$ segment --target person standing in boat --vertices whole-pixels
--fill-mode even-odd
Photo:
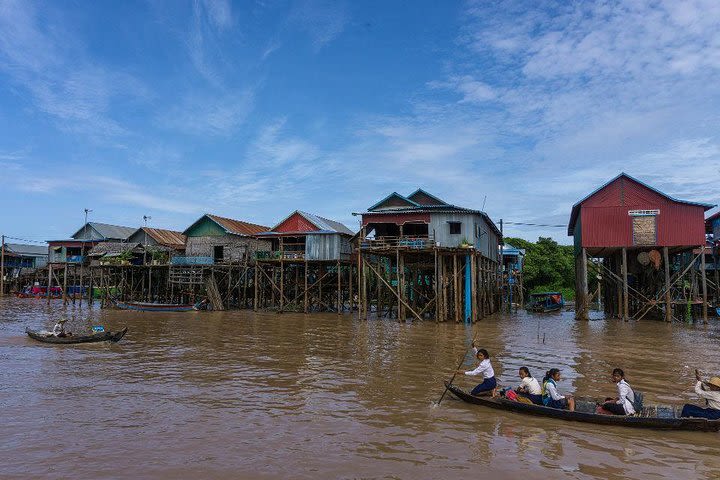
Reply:
[[[697,382],[695,386],[695,393],[701,398],[705,399],[707,404],[707,408],[703,408],[692,404],[684,404],[680,417],[687,417],[704,418],[712,420],[720,419],[720,377],[712,377],[707,383],[701,380],[700,374],[696,369],[695,373]]]
[[[494,370],[490,361],[490,356],[487,350],[483,348],[478,349],[473,342],[472,347],[477,359],[481,362],[479,364],[475,369],[468,371],[458,370],[458,373],[470,376],[478,376],[482,375],[483,381],[474,388],[470,393],[473,395],[481,395],[486,393],[492,391],[494,396],[494,391],[497,386]]]
[[[623,370],[619,368],[615,368],[612,373],[612,380],[617,384],[618,395],[616,399],[608,399],[603,403],[602,408],[608,411],[614,415],[632,415],[636,413],[633,405],[635,401],[635,394],[625,379]]]
[[[517,393],[530,399],[534,404],[541,405],[543,404],[542,399],[542,389],[538,381],[532,377],[527,367],[524,366],[519,368],[519,376],[521,379],[521,384],[516,389]]]
[[[560,409],[566,409],[570,411],[575,411],[575,401],[572,395],[560,395],[557,390],[557,384],[561,379],[560,369],[552,368],[546,374],[543,380],[542,391],[542,404],[548,407]]]

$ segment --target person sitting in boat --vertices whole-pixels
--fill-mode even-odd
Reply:
[[[560,409],[567,409],[570,411],[575,411],[575,402],[572,395],[560,395],[557,390],[557,384],[561,379],[560,369],[553,368],[548,371],[543,379],[542,392],[542,404],[548,407]]]
[[[67,335],[64,328],[64,325],[67,321],[67,319],[60,319],[54,326],[52,332],[53,335],[57,337],[64,337]]]
[[[614,399],[610,398],[606,399],[602,406],[603,409],[615,415],[632,415],[636,413],[633,405],[635,401],[635,394],[625,379],[623,370],[619,368],[615,368],[612,373],[612,379],[617,385],[618,396]]]
[[[487,350],[483,348],[478,349],[473,342],[472,346],[476,356],[480,363],[475,369],[468,371],[459,370],[457,373],[459,373],[470,376],[483,376],[483,381],[474,388],[470,393],[473,395],[481,395],[492,391],[493,395],[497,385],[493,368],[490,361],[490,356]]]
[[[532,377],[527,367],[524,366],[519,368],[519,376],[521,379],[521,383],[516,389],[517,393],[531,400],[534,404],[541,405],[543,404],[542,399],[542,389],[538,381]]]
[[[720,419],[720,377],[712,377],[707,383],[701,380],[700,374],[696,369],[695,373],[697,382],[695,386],[695,393],[701,398],[706,399],[707,408],[703,408],[692,404],[684,404],[680,417],[689,417],[704,418],[712,420]]]

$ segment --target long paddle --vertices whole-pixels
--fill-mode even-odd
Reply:
[[[440,405],[444,397],[448,390],[448,386],[452,384],[456,375],[457,375],[458,371],[464,362],[468,352],[473,345],[477,337],[478,332],[476,331],[471,343],[470,348],[466,349],[466,350],[462,358],[449,382],[447,384],[441,396],[436,405]]]

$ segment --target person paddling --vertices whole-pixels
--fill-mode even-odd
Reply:
[[[695,374],[697,382],[695,386],[695,393],[701,398],[705,399],[707,404],[707,408],[703,408],[692,404],[684,404],[680,417],[689,417],[704,418],[712,420],[720,419],[720,377],[713,377],[707,382],[702,382],[699,371],[695,369]]]
[[[603,403],[602,408],[608,411],[614,415],[632,415],[636,413],[633,405],[635,401],[635,395],[630,385],[626,382],[623,370],[619,368],[615,368],[612,373],[612,379],[617,385],[618,396],[614,399],[608,399]]]
[[[478,366],[473,370],[468,371],[458,370],[457,373],[458,373],[470,376],[477,376],[482,375],[483,381],[474,388],[470,393],[477,396],[492,391],[494,396],[494,391],[497,386],[494,370],[490,361],[490,356],[487,350],[483,348],[477,349],[473,341],[472,347],[476,357],[480,362]]]
[[[542,404],[548,407],[560,409],[567,409],[570,411],[575,411],[575,401],[572,395],[560,395],[557,390],[557,384],[561,379],[560,370],[556,368],[553,368],[548,371],[543,379],[542,392]]]

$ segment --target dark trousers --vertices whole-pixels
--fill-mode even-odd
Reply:
[[[542,399],[542,395],[538,394],[532,394],[526,393],[522,392],[524,393],[518,393],[518,395],[525,397],[531,400],[533,404],[538,405],[543,405]]]
[[[474,388],[471,392],[472,395],[478,395],[484,392],[490,391],[496,388],[497,385],[495,377],[490,377],[492,378],[487,378],[481,383]]]
[[[626,415],[625,409],[624,408],[622,404],[619,404],[615,402],[607,402],[603,403],[602,408],[610,412],[614,415]]]
[[[720,410],[715,409],[711,408],[704,408],[691,404],[684,404],[681,414],[681,417],[687,417],[704,418],[712,420],[720,419]]]

